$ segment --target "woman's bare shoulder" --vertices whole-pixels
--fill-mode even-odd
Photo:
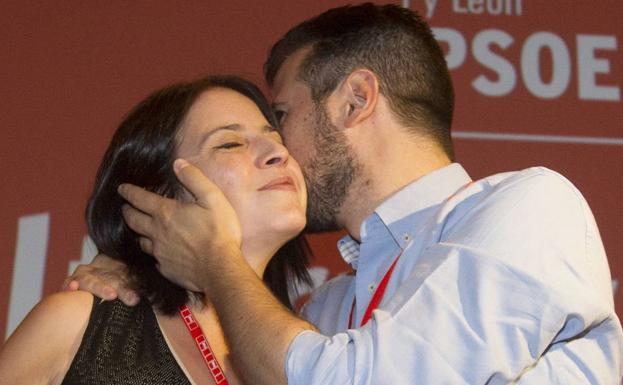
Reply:
[[[59,383],[76,353],[88,324],[91,311],[95,299],[91,293],[77,291],[56,293],[46,297],[35,306],[5,343],[0,350],[0,385],[15,383],[50,384]]]
[[[95,297],[90,293],[83,291],[66,291],[52,294],[47,296],[35,306],[31,312],[38,317],[43,317],[47,319],[49,317],[62,317],[69,320],[82,318],[86,317],[87,322],[90,315]]]

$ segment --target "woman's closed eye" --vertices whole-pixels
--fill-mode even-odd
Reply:
[[[242,143],[238,142],[228,142],[224,143],[213,148],[218,149],[231,149],[242,146]]]

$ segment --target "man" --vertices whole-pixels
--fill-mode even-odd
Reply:
[[[608,265],[596,226],[585,200],[566,179],[547,169],[535,168],[473,181],[453,159],[450,131],[454,95],[444,58],[427,25],[414,13],[401,7],[365,5],[332,9],[291,29],[272,49],[264,70],[273,92],[275,109],[282,125],[285,144],[303,168],[309,190],[308,227],[310,231],[347,230],[349,235],[337,245],[357,274],[338,277],[317,291],[303,310],[304,322],[283,308],[244,261],[239,248],[240,240],[224,235],[216,239],[211,228],[237,222],[223,214],[228,205],[211,182],[189,163],[179,159],[174,166],[181,182],[195,195],[197,203],[183,206],[132,186],[122,186],[119,191],[132,205],[123,213],[129,226],[142,234],[141,247],[158,258],[164,275],[189,288],[205,292],[217,309],[238,367],[249,384],[508,384],[617,384],[622,372],[623,335],[613,304]]]

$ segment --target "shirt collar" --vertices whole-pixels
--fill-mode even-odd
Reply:
[[[344,261],[351,266],[355,271],[358,267],[358,264],[357,264],[360,253],[360,244],[353,238],[349,235],[346,235],[337,242],[337,246],[340,253]]]
[[[416,214],[441,203],[453,195],[472,180],[461,165],[456,162],[434,171],[412,182],[389,197],[377,207],[374,213],[363,221],[360,232],[363,243],[375,235],[375,231],[370,231],[380,223],[387,227],[395,241],[403,248],[409,243],[412,238],[413,231],[417,229],[418,218]],[[346,262],[356,269],[360,252],[360,244],[348,234],[338,241],[338,249]]]

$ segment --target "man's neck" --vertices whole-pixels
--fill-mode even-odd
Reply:
[[[360,231],[363,221],[374,212],[377,207],[401,189],[431,172],[449,165],[451,162],[444,152],[436,146],[414,140],[402,141],[394,139],[384,145],[378,145],[374,150],[367,148],[359,149],[358,157],[362,166],[362,172],[353,183],[338,215],[338,221],[354,239],[360,240]]]

